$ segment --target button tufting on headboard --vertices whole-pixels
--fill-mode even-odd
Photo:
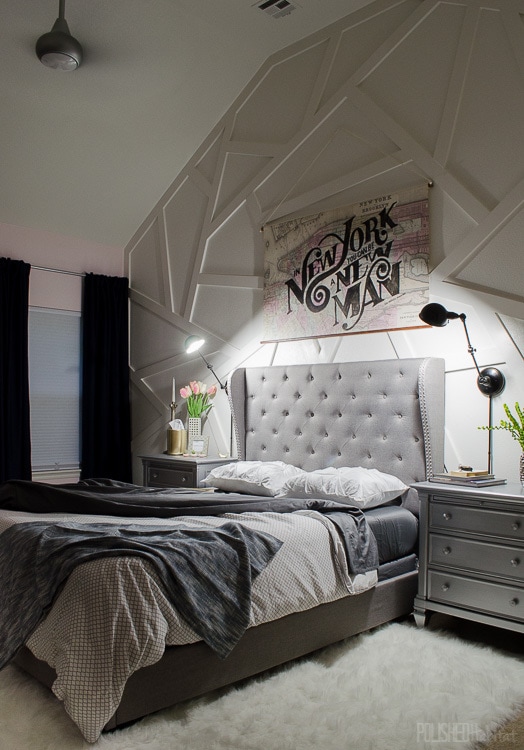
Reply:
[[[394,474],[408,484],[426,478],[426,472],[443,471],[444,360],[435,358],[414,359],[240,368],[231,375],[230,400],[234,416],[235,438],[239,458],[243,460],[282,460],[310,471],[331,466],[365,466]]]

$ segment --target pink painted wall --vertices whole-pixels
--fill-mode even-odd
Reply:
[[[38,266],[81,274],[89,272],[111,276],[124,276],[124,263],[123,248],[99,244],[76,238],[67,237],[49,232],[0,223],[0,256],[24,261],[34,266]],[[78,276],[39,270],[33,267],[30,274],[30,306],[69,310],[81,310],[82,277]]]

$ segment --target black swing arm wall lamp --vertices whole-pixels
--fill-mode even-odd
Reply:
[[[489,427],[492,428],[492,397],[498,395],[503,391],[506,382],[505,377],[499,369],[490,366],[480,370],[475,355],[476,349],[472,346],[467,327],[465,313],[450,312],[438,303],[430,303],[423,307],[419,314],[420,320],[433,327],[444,327],[451,320],[460,319],[463,325],[468,345],[468,351],[472,358],[477,372],[477,386],[480,391],[489,398]],[[489,439],[488,446],[488,473],[492,472],[492,431],[490,428],[488,434]]]
[[[204,357],[200,350],[206,340],[195,335],[190,335],[185,341],[184,348],[187,354],[197,352],[213,375],[217,381],[221,389],[228,393],[227,385],[220,380],[209,361]]]
[[[463,323],[468,345],[468,350],[474,362],[478,374],[477,381],[477,385],[479,389],[484,395],[491,396],[495,396],[501,393],[505,386],[505,378],[501,371],[493,367],[487,367],[480,371],[475,355],[476,349],[472,346],[468,330],[466,324],[466,314],[447,311],[442,305],[435,303],[430,303],[423,308],[419,314],[420,319],[424,322],[433,327],[444,327],[451,319],[460,319]]]

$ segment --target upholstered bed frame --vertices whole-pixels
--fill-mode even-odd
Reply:
[[[241,460],[281,460],[309,471],[330,466],[360,466],[394,474],[408,485],[443,470],[444,434],[444,363],[442,359],[428,358],[345,363],[242,368],[233,372],[229,386],[238,454]],[[120,706],[105,728],[112,729],[154,711],[232,683],[381,624],[411,613],[417,586],[417,571],[411,571],[380,582],[375,588],[355,596],[350,596],[249,629],[228,657],[221,661],[204,642],[168,648],[160,661],[133,674],[127,683]],[[55,678],[54,670],[24,649],[17,657],[18,664],[50,686]],[[410,490],[403,503],[413,512],[418,513],[418,500],[414,490]]]

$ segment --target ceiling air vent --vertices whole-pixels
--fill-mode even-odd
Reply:
[[[288,0],[263,0],[262,2],[256,3],[256,6],[267,14],[276,19],[287,15],[297,8],[296,6]]]

